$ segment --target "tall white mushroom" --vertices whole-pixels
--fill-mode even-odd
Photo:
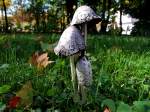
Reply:
[[[84,55],[85,47],[86,49],[87,31],[87,23],[90,22],[94,22],[100,21],[100,17],[88,6],[80,6],[75,12],[75,13],[69,27],[65,30],[61,36],[57,46],[55,47],[54,51],[56,55],[63,56],[69,56],[70,58],[71,73],[73,85],[74,90],[75,94],[80,91],[81,97],[85,97],[85,88],[91,84],[92,78],[92,74],[91,65]],[[79,27],[82,27],[80,32]],[[83,38],[82,33],[84,33],[84,37]],[[84,98],[81,99],[85,100]],[[77,90],[78,88],[78,92]],[[77,95],[76,96],[77,98]]]
[[[81,28],[82,33],[84,33],[85,46],[86,44],[87,46],[87,24],[90,23],[94,25],[97,25],[95,24],[101,21],[101,20],[100,16],[97,15],[93,10],[93,9],[88,6],[84,5],[85,6],[81,6],[76,10],[70,25],[80,26]],[[76,70],[78,81],[78,89],[81,95],[82,101],[83,102],[85,102],[86,98],[86,90],[87,86],[89,86],[92,82],[92,74],[91,65],[89,61],[87,60],[85,56],[80,59],[79,60],[76,65]]]

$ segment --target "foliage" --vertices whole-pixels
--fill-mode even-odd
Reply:
[[[67,59],[58,58],[52,51],[48,52],[53,46],[50,44],[58,41],[57,35],[44,35],[30,34],[22,35],[16,34],[18,35],[4,35],[0,36],[0,44],[1,48],[0,57],[0,88],[3,88],[0,96],[0,110],[5,109],[9,104],[12,110],[21,111],[29,111],[33,110],[52,111],[79,112],[77,111],[86,112],[96,111],[100,112],[107,107],[107,111],[116,112],[123,112],[127,110],[133,112],[148,112],[150,107],[149,105],[150,93],[149,94],[150,86],[150,76],[149,78],[150,69],[149,71],[150,66],[149,62],[150,58],[150,39],[142,37],[121,37],[97,36],[99,35],[89,36],[88,42],[87,54],[92,64],[93,78],[93,84],[89,90],[87,103],[84,105],[77,104],[73,102],[73,91],[71,83],[69,60]],[[48,65],[40,71],[35,67],[30,65],[28,62],[29,57],[35,52],[37,51],[44,52],[48,51],[47,57],[56,62]],[[42,50],[41,46],[41,42],[46,43],[50,45]]]
[[[9,92],[9,91],[11,87],[8,85],[4,85],[0,87],[0,95],[5,93]]]
[[[4,2],[7,8],[11,5],[11,0],[4,0]],[[3,6],[3,0],[0,0],[0,8],[4,7]]]
[[[6,8],[3,8],[3,4],[2,0],[0,2],[0,9],[5,11],[6,15],[5,17],[6,29],[4,29],[4,23],[2,20],[0,23],[0,27],[2,32],[7,32],[8,28],[13,32],[62,32],[65,28],[70,22],[74,13],[75,9],[81,5],[88,5],[93,8],[96,13],[101,16],[102,20],[101,27],[101,31],[99,31],[103,34],[107,34],[107,27],[109,24],[113,24],[112,20],[114,16],[114,15],[117,11],[121,11],[120,16],[121,19],[123,13],[131,15],[133,18],[137,18],[139,20],[134,26],[133,31],[133,35],[142,35],[146,36],[150,35],[149,28],[148,26],[150,25],[149,20],[150,22],[150,17],[149,13],[144,13],[149,10],[149,4],[150,4],[149,0],[14,0],[11,4],[11,0],[4,0],[5,2]],[[116,30],[112,29],[109,33],[116,34],[121,34],[122,30],[121,25],[122,27],[122,22],[120,18],[120,26],[121,27]],[[11,13],[12,15],[8,21],[7,20],[7,15],[6,7]],[[92,28],[92,30],[95,34],[95,28]],[[12,9],[8,9],[11,5]]]
[[[150,32],[150,30],[148,26],[150,25],[150,14],[148,13],[144,13],[149,10],[150,10],[150,6],[149,8],[150,1],[148,0],[132,0],[134,1],[129,1],[125,8],[125,12],[130,14],[133,18],[137,18],[139,21],[135,23],[135,25],[132,32],[133,32],[134,35],[138,35],[149,36],[150,34],[149,30]]]
[[[149,36],[150,34],[150,26],[149,28],[150,24],[149,19],[148,21],[146,20],[141,20],[137,22],[133,25],[135,25],[132,30],[131,34],[135,36],[138,35]]]

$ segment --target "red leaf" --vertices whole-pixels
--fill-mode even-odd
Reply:
[[[21,98],[17,96],[13,97],[12,97],[9,102],[8,105],[9,108],[16,108],[19,103]]]

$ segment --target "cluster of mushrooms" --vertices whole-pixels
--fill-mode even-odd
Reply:
[[[83,6],[78,7],[74,14],[74,15],[69,27],[66,28],[62,34],[59,41],[57,45],[54,49],[55,54],[59,56],[68,57],[70,58],[70,60],[71,74],[73,86],[76,101],[80,99],[81,99],[82,102],[85,102],[86,98],[86,91],[88,87],[92,84],[92,71],[90,62],[88,60],[85,55],[86,53],[86,49],[87,31],[87,25],[90,21],[91,22],[94,24],[101,21],[101,18],[88,6],[85,5]]]

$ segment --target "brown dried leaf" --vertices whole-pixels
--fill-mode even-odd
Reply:
[[[44,53],[40,55],[37,57],[37,63],[41,63],[43,61],[48,61],[48,56],[47,58],[48,54],[49,53]]]
[[[49,61],[48,58],[49,60],[48,53],[39,54],[37,51],[36,54],[35,52],[29,60],[29,63],[35,66],[39,69],[43,69],[43,68],[47,67],[47,65],[52,63],[55,61]]]
[[[36,61],[38,56],[39,56],[38,52],[35,52],[29,59],[29,63],[35,66],[37,65],[37,61]]]

